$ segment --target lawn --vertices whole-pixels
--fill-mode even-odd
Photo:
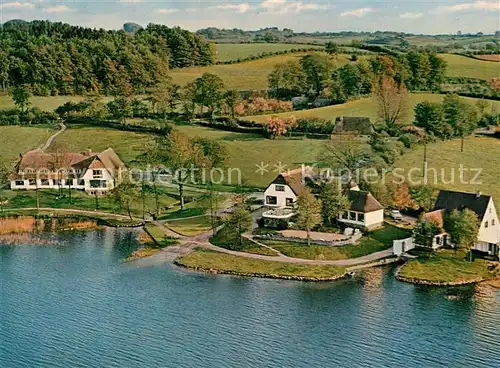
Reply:
[[[178,220],[172,220],[165,224],[165,226],[177,233],[186,236],[197,236],[210,231],[211,229],[211,220],[209,216],[202,216],[200,217],[189,218]]]
[[[263,247],[249,239],[244,237],[241,240],[241,244],[238,236],[232,229],[226,226],[218,231],[216,235],[211,237],[210,242],[214,245],[227,249],[249,253],[265,255],[271,256],[275,256],[278,254],[269,248]]]
[[[177,260],[175,264],[194,269],[216,271],[220,273],[240,274],[242,275],[262,277],[277,277],[281,276],[288,277],[298,277],[317,279],[332,279],[340,277],[345,274],[345,269],[341,267],[327,266],[315,266],[285,263],[284,262],[268,261],[245,258],[211,251],[198,249],[183,257]]]
[[[459,55],[449,54],[439,54],[448,64],[448,69],[447,76],[452,77],[466,77],[490,80],[491,78],[500,76],[500,64],[488,61],[483,61]]]
[[[197,126],[179,126],[178,129],[183,132],[192,137],[208,137],[222,141],[228,149],[229,157],[227,164],[228,168],[235,169],[232,173],[231,179],[227,170],[225,183],[229,183],[230,178],[233,185],[237,184],[238,173],[236,169],[240,170],[242,180],[245,186],[258,187],[265,187],[277,176],[277,172],[274,166],[280,162],[284,163],[289,168],[293,168],[300,167],[301,164],[309,164],[317,162],[319,154],[322,150],[326,140],[302,139],[291,140],[287,139],[275,139],[277,140],[266,139],[260,136],[241,133],[236,133],[228,132]],[[263,174],[256,171],[261,162],[267,165],[266,170]],[[340,138],[338,143],[339,145],[346,144]]]
[[[397,160],[395,167],[403,171],[408,181],[416,185],[426,184],[440,188],[470,192],[481,191],[485,194],[500,198],[499,172],[500,168],[500,139],[485,137],[473,137],[465,139],[465,152],[461,153],[461,144],[460,140],[439,141],[428,145],[427,149],[428,155],[428,178],[426,182],[421,175],[421,171],[409,175],[410,170],[415,168],[421,170],[423,164],[424,150],[423,146],[418,146],[406,153]],[[477,181],[472,182],[476,173],[471,170],[480,168],[481,172]],[[464,171],[463,181],[460,177],[460,166],[469,171]]]
[[[294,60],[299,60],[304,54],[298,53],[290,54],[280,55],[242,63],[227,65],[216,65],[204,67],[194,67],[172,70],[170,74],[174,82],[180,85],[184,85],[192,81],[207,72],[215,74],[221,77],[228,89],[245,90],[259,90],[268,88],[268,75],[276,64]],[[343,55],[339,55],[336,64],[339,66],[346,64],[348,60],[347,56]]]
[[[354,258],[358,258],[373,253],[385,250],[392,247],[392,240],[397,239],[402,239],[408,237],[409,232],[387,224],[384,228],[372,232],[362,238],[358,244],[339,247],[314,245],[308,246],[303,243],[298,243],[268,240],[258,240],[269,246],[290,257],[317,260],[340,260]]]
[[[76,208],[84,210],[95,210],[97,205],[95,196],[91,196],[82,191],[72,190],[72,200],[71,205],[69,202],[67,189],[64,189],[64,198],[59,198],[58,194],[58,190],[39,190],[40,207],[69,209]],[[32,208],[36,207],[36,191],[16,191],[6,190],[1,194],[10,202],[5,206],[8,208]],[[98,198],[99,211],[127,214],[126,208],[120,208],[118,204],[114,201],[111,196],[104,196]],[[142,218],[142,201],[139,199],[132,203],[131,207],[133,216]],[[160,206],[164,207],[177,205],[178,201],[166,195],[160,195]],[[155,211],[155,201],[152,195],[146,198],[146,213]]]
[[[360,116],[369,117],[373,122],[377,122],[377,105],[375,99],[369,97],[341,104],[318,108],[314,109],[297,111],[285,113],[251,116],[245,117],[245,119],[263,123],[272,115],[276,115],[284,117],[293,115],[297,118],[316,117],[334,121],[337,116]],[[411,123],[414,119],[414,107],[419,103],[424,101],[441,102],[444,96],[440,94],[418,93],[410,95],[410,102],[406,116],[403,120],[403,123]],[[498,111],[500,108],[500,101],[488,101],[489,105],[486,111],[490,110],[492,105],[496,105]],[[471,103],[475,103],[478,99],[464,97],[465,100]]]
[[[217,61],[228,61],[246,58],[252,56],[256,56],[265,52],[277,52],[295,49],[307,49],[314,48],[323,49],[323,46],[316,46],[296,44],[263,43],[234,44],[225,43],[223,44],[216,44],[217,56]]]
[[[19,155],[43,145],[50,136],[57,131],[46,127],[4,126],[0,126],[0,135],[1,139],[0,150],[0,160],[8,166],[18,159]]]
[[[171,237],[166,235],[165,231],[160,227],[157,225],[153,223],[147,223],[144,228],[147,233],[154,239],[155,243],[158,247],[164,247],[176,244],[177,242],[178,241]]]
[[[116,130],[108,128],[81,127],[72,125],[62,134],[57,137],[50,149],[54,150],[58,147],[68,151],[81,152],[90,149],[94,152],[100,152],[110,147],[118,154],[123,161],[127,164],[135,160],[139,155],[143,153],[148,142],[152,141],[152,135],[148,134],[124,131]]]
[[[30,98],[31,107],[36,107],[42,110],[51,111],[62,105],[67,102],[71,101],[78,102],[84,99],[84,96],[50,96],[44,97],[38,96],[34,96]],[[0,96],[0,109],[13,108],[14,104],[11,97],[8,95]],[[103,97],[103,101],[107,102],[113,99],[110,97]]]
[[[422,256],[416,259],[410,261],[401,268],[399,275],[406,279],[418,282],[443,283],[448,283],[477,282],[486,279],[493,278],[498,275],[488,270],[488,266],[493,263],[482,259],[477,259],[473,262],[469,262],[466,258],[466,254],[462,251],[446,250],[441,250],[428,256]]]

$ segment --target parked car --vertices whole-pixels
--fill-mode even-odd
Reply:
[[[391,218],[395,220],[403,220],[403,217],[400,211],[398,210],[392,210],[390,214]]]

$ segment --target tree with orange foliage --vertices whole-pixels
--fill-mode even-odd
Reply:
[[[397,185],[393,184],[389,186],[389,192],[391,193],[392,197],[393,206],[400,209],[412,209],[417,207],[416,203],[411,196],[409,192],[409,188],[406,183],[402,183]]]
[[[500,77],[495,77],[491,79],[490,84],[492,88],[498,91],[500,91]]]
[[[291,116],[286,119],[283,119],[277,116],[272,116],[267,120],[266,127],[266,131],[270,134],[271,138],[273,138],[284,135],[288,132],[289,128],[290,129],[297,126],[297,121],[295,117]]]

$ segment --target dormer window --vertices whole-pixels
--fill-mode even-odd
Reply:
[[[276,185],[275,188],[276,191],[281,192],[285,192],[285,186],[283,185]]]

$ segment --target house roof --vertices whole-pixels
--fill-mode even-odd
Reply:
[[[57,153],[49,153],[39,149],[30,151],[23,155],[15,167],[15,172],[11,176],[11,181],[21,177],[20,174],[27,177],[31,174],[33,175],[37,173],[41,176],[46,177],[50,177],[52,171],[59,169],[73,169],[78,172],[79,168],[83,172],[90,168],[104,168],[108,170],[112,176],[115,176],[117,171],[125,166],[113,150],[110,148],[100,153],[92,155],[71,152]],[[45,173],[40,171],[46,169]]]
[[[470,193],[441,190],[438,195],[435,205],[435,210],[441,209],[447,212],[451,212],[455,210],[462,211],[465,209],[469,209],[475,212],[480,219],[483,219],[491,199],[491,196],[483,195],[479,193]]]
[[[368,117],[357,117],[341,116],[336,118],[334,133],[342,133],[351,132],[366,135],[371,135],[374,131],[373,125]]]
[[[23,155],[20,160],[16,166],[16,171],[31,169],[35,170],[44,169],[50,169],[55,166],[68,167],[84,159],[86,157],[82,154],[78,153],[47,153],[39,149],[35,149],[37,150],[30,151]]]
[[[308,174],[312,173],[312,168],[307,166],[303,168],[302,167],[292,170],[290,170],[279,175],[271,184],[280,184],[289,186],[296,196],[300,196],[307,188],[306,177],[302,174]]]
[[[437,210],[435,210],[431,212],[425,213],[422,218],[424,220],[436,223],[443,232],[445,231],[444,228],[444,218],[445,210],[441,209]]]
[[[349,199],[351,203],[350,209],[357,212],[368,213],[376,211],[383,210],[383,206],[375,199],[371,193],[363,191],[353,190],[349,190],[347,193]]]

